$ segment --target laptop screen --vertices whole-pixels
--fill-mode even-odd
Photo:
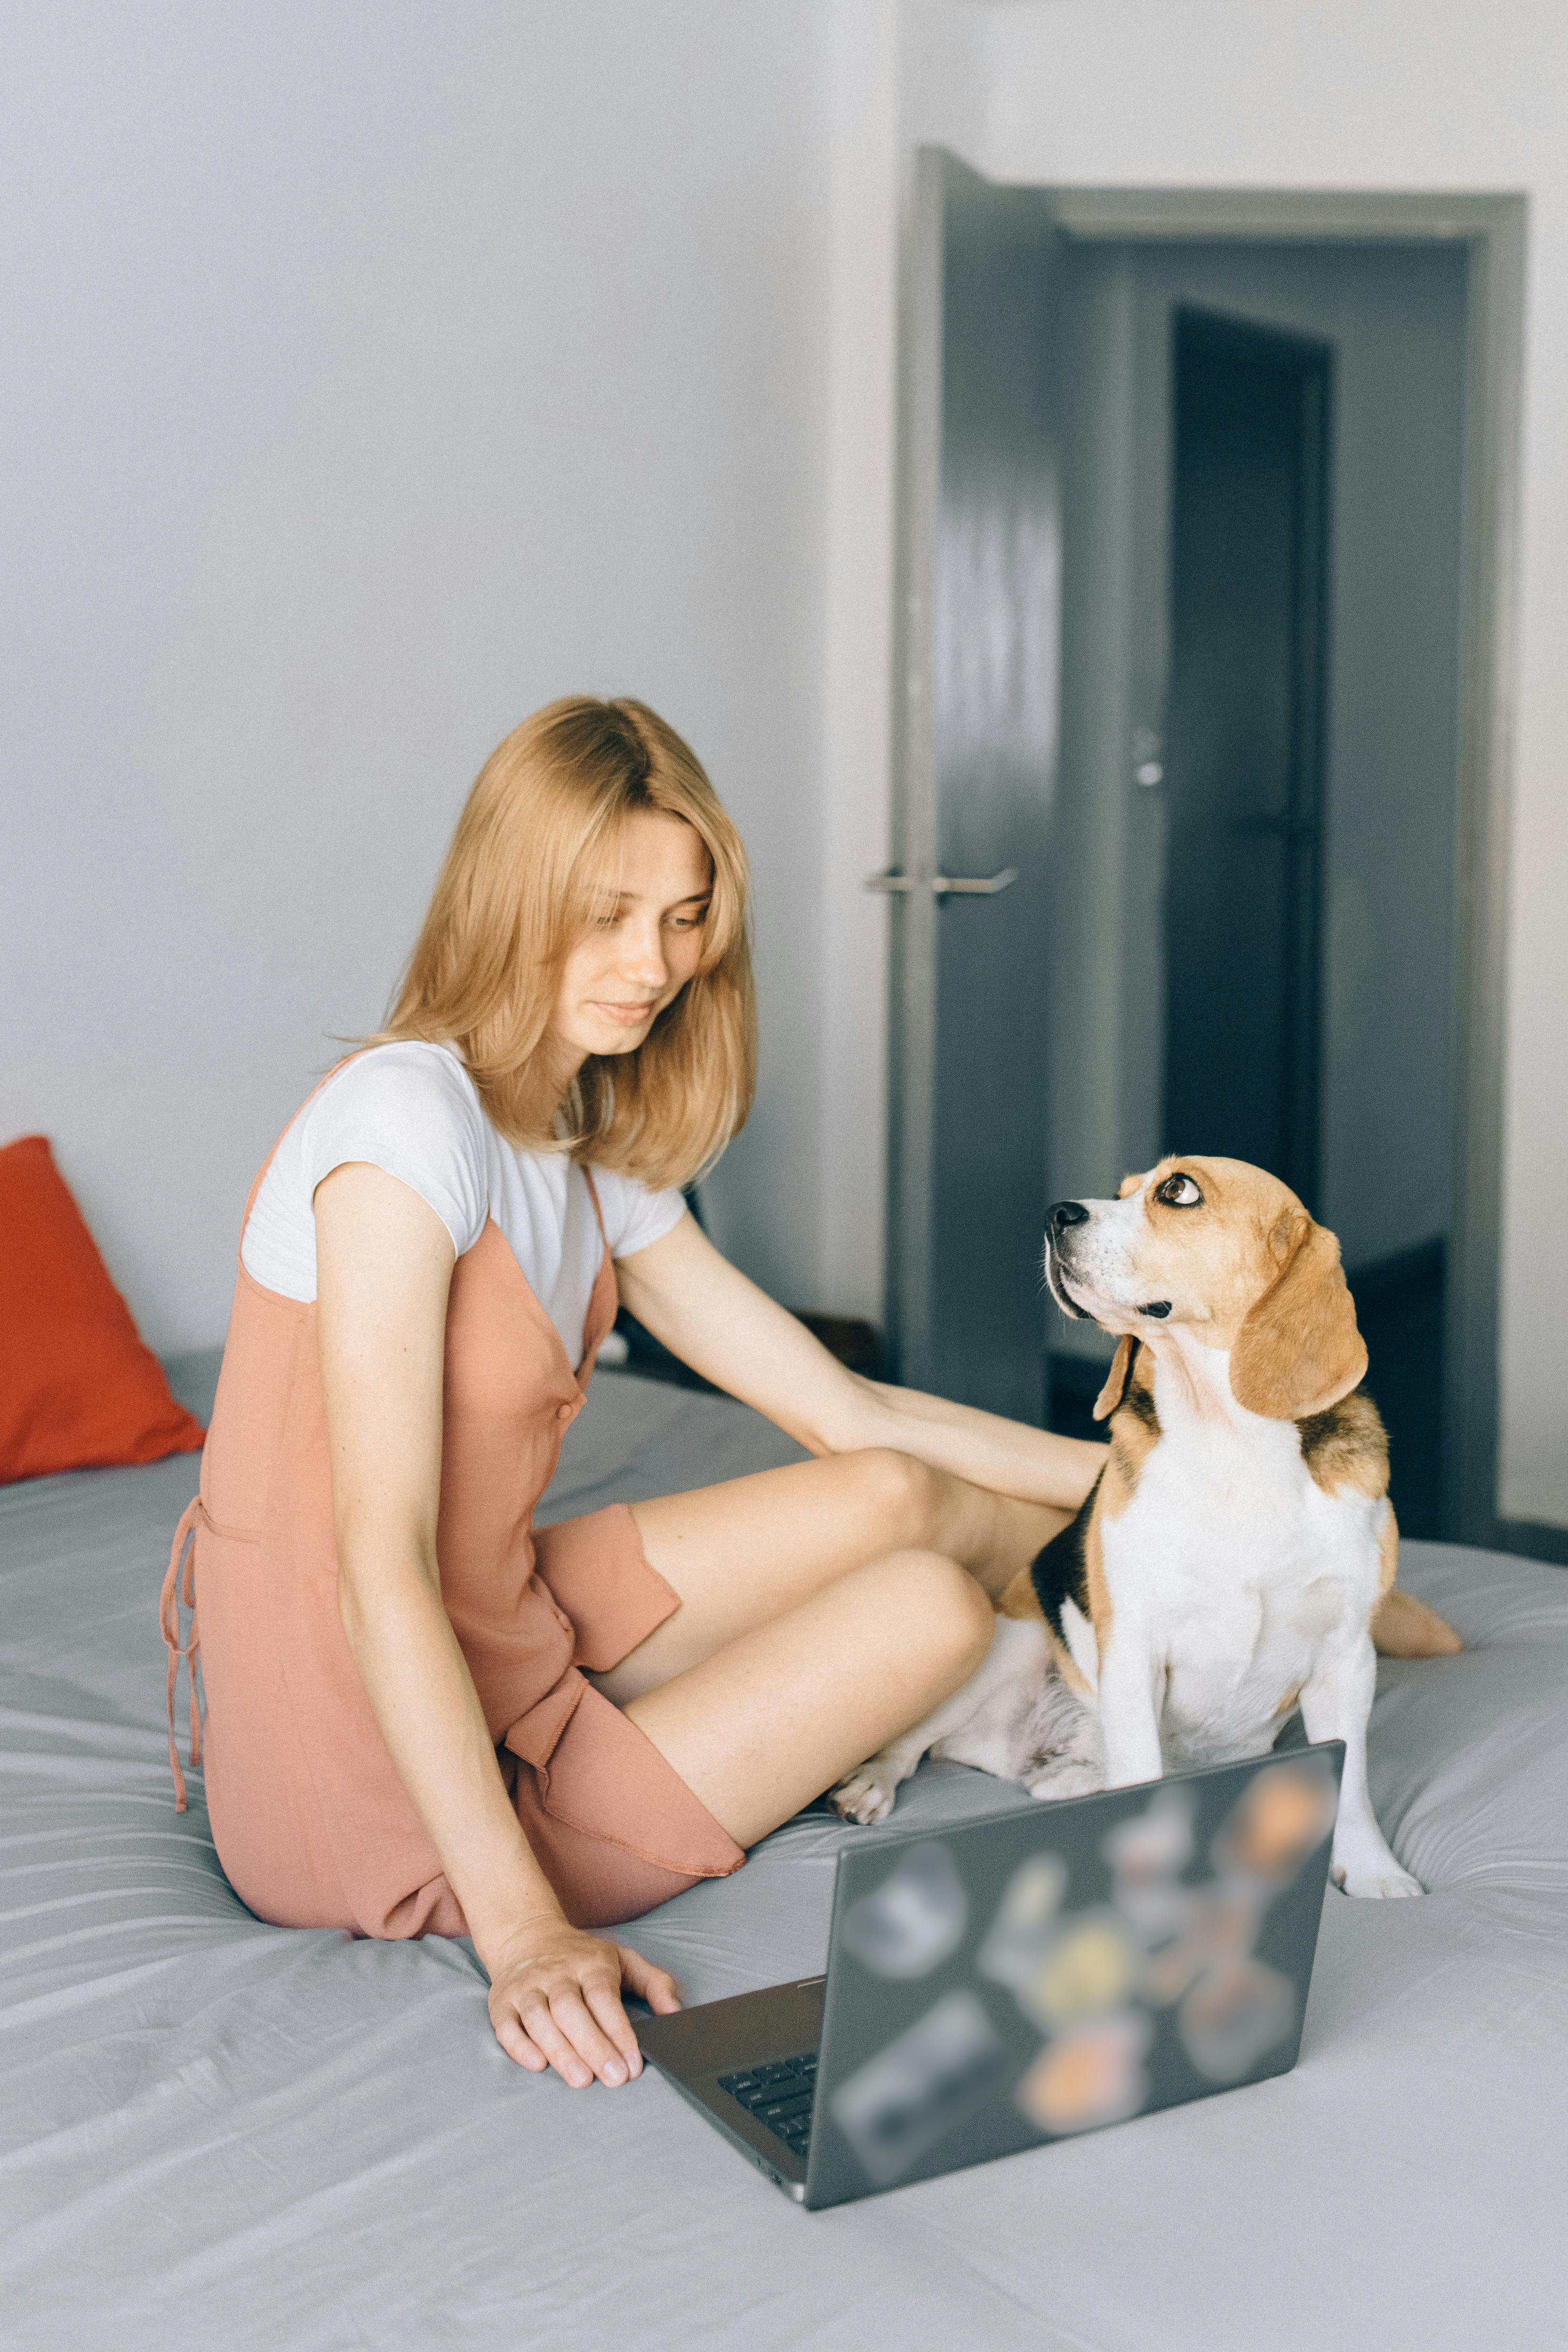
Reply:
[[[920,2178],[1281,2073],[1295,2062],[1321,1908],[1343,1749],[1332,1744],[977,1821],[941,1834],[868,1839],[840,1860],[808,2198],[813,2205]]]

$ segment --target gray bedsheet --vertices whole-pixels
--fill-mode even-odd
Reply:
[[[196,1775],[187,1816],[171,1804],[154,1603],[171,1528],[195,1481],[193,1457],[138,1471],[83,1473],[0,1492],[0,2337],[16,2352],[112,2344],[119,2352],[392,2347],[460,2352],[660,2347],[913,2352],[1025,2346],[1085,2352],[1334,2352],[1352,2347],[1530,2352],[1568,2341],[1564,2210],[1568,2179],[1568,1578],[1556,1569],[1439,1547],[1408,1547],[1406,1580],[1454,1617],[1473,1646],[1458,1660],[1384,1668],[1373,1732],[1375,1798],[1400,1856],[1433,1890],[1424,1902],[1356,1903],[1330,1893],[1300,2066],[1281,2080],[817,2216],[794,2209],[651,2075],[618,2093],[574,2093],[512,2068],[488,2035],[482,1975],[463,1944],[381,1945],[264,1926],[242,1908],[215,1864]],[[852,1831],[807,1814],[766,1842],[737,1878],[699,1887],[637,1926],[636,1940],[701,2000],[821,1967],[834,1853]],[[550,1516],[769,1465],[795,1451],[739,1407],[615,1375],[600,1381],[549,1501]],[[897,1827],[1022,1801],[977,1774],[926,1769],[900,1799]]]

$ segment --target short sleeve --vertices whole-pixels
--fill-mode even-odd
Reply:
[[[484,1231],[489,1212],[485,1118],[471,1079],[455,1056],[437,1045],[410,1040],[373,1048],[359,1056],[331,1079],[308,1108],[300,1122],[299,1147],[308,1200],[332,1169],[353,1160],[375,1165],[417,1192],[445,1224],[458,1256],[472,1247]]]
[[[687,1206],[680,1190],[653,1192],[635,1178],[596,1167],[591,1170],[611,1255],[615,1260],[628,1257],[663,1237],[678,1223]]]

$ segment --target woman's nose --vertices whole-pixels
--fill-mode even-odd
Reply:
[[[623,968],[628,978],[661,990],[669,977],[662,927],[655,922],[635,928],[625,938],[626,953]]]

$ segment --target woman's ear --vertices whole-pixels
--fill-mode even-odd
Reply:
[[[1327,1409],[1353,1390],[1365,1374],[1368,1359],[1341,1264],[1337,1238],[1298,1211],[1287,1241],[1288,1255],[1277,1278],[1250,1308],[1231,1351],[1230,1378],[1233,1395],[1245,1409],[1268,1418],[1294,1421]]]
[[[1114,1411],[1122,1399],[1137,1342],[1131,1335],[1125,1335],[1119,1339],[1105,1381],[1092,1409],[1092,1418],[1098,1422],[1105,1419]]]

